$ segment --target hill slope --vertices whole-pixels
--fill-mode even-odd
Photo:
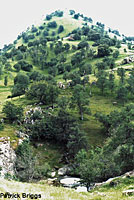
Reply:
[[[0,102],[0,117],[5,119],[1,124],[0,136],[10,136],[13,148],[16,149],[19,145],[22,155],[32,162],[32,157],[37,157],[35,169],[37,173],[34,178],[37,180],[47,176],[47,170],[52,171],[59,168],[63,165],[70,164],[78,167],[79,171],[75,170],[72,172],[79,176],[90,185],[92,182],[109,178],[109,177],[123,173],[128,169],[132,171],[133,163],[133,154],[134,150],[133,141],[133,114],[134,106],[129,104],[133,102],[134,98],[134,70],[133,66],[134,60],[133,56],[134,52],[134,48],[131,43],[130,45],[125,37],[121,41],[118,32],[112,37],[110,37],[112,30],[106,30],[105,25],[99,22],[94,24],[91,18],[84,17],[81,13],[69,15],[61,11],[57,11],[45,17],[41,24],[27,29],[27,31],[20,34],[14,43],[4,47],[1,52],[0,57],[0,93],[1,91]],[[27,149],[17,143],[24,138],[20,136],[23,132],[28,136],[31,143],[27,145]],[[27,162],[20,164],[18,172],[26,170],[25,166]],[[80,198],[92,198],[92,194],[87,194],[83,194]],[[48,195],[54,194],[58,198],[58,192],[54,193],[55,187]],[[11,107],[15,108],[15,117],[13,116]],[[77,199],[78,194],[74,192],[74,199]],[[32,185],[24,184],[24,187],[32,187]],[[20,180],[29,180],[25,174],[25,178]],[[126,162],[125,156],[130,159]],[[62,189],[65,195],[67,190]],[[17,137],[16,130],[20,133]],[[11,114],[7,113],[11,108]],[[46,186],[46,190],[52,189]],[[17,112],[23,110],[22,114]],[[84,148],[84,152],[79,150]],[[6,180],[4,184],[9,184]],[[121,191],[117,195],[121,196]],[[68,196],[73,194],[69,192]],[[13,183],[20,185],[21,183]],[[102,197],[94,197],[97,199]],[[9,106],[10,109],[5,109]]]
[[[119,181],[118,185],[113,188],[113,186],[111,186],[111,187],[107,185],[94,190],[88,193],[83,192],[81,193],[76,192],[74,189],[69,189],[61,187],[48,186],[48,185],[42,182],[41,184],[37,184],[23,183],[13,181],[9,181],[1,179],[0,189],[1,193],[5,193],[7,192],[11,194],[15,194],[17,193],[19,194],[21,198],[20,199],[34,199],[49,200],[53,199],[54,200],[120,200],[120,199],[124,200],[129,199],[133,199],[133,196],[123,196],[123,191],[128,189],[132,189],[134,186],[134,184],[132,184],[132,180],[130,180],[126,178],[127,179],[117,179],[118,183]],[[22,198],[22,193],[25,193],[23,194],[25,198]],[[28,198],[26,198],[26,195],[29,195]],[[38,198],[35,197],[40,197]]]

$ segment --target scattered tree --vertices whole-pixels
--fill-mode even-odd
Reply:
[[[20,106],[16,106],[16,105],[12,103],[7,101],[5,105],[3,107],[2,111],[6,116],[6,117],[9,121],[11,123],[14,121],[19,120],[20,121],[22,119],[23,115],[23,108]]]

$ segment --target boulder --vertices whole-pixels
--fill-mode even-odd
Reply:
[[[50,177],[55,177],[56,173],[55,171],[53,173],[52,171],[50,175],[52,176]]]
[[[23,140],[21,139],[18,140],[18,145],[21,145],[23,142]]]
[[[79,186],[76,188],[76,192],[87,192],[87,188],[84,186]]]
[[[67,166],[65,166],[61,168],[58,170],[58,175],[65,176],[63,175],[68,175],[71,170],[71,167]]]
[[[60,180],[60,183],[65,187],[71,187],[69,188],[80,186],[80,178],[72,177],[64,177],[64,178]]]
[[[54,181],[57,181],[57,178],[51,178],[47,179],[47,184],[52,185],[56,182]]]

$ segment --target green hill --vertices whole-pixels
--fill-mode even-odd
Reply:
[[[10,136],[11,144],[15,150],[18,158],[15,165],[17,179],[21,181],[33,181],[38,181],[49,177],[51,172],[58,169],[66,164],[74,167],[70,174],[80,177],[87,187],[94,182],[104,181],[111,177],[119,175],[133,169],[134,162],[133,161],[134,150],[133,137],[133,121],[134,105],[132,104],[134,99],[134,70],[133,66],[134,60],[134,48],[130,38],[120,34],[117,30],[108,29],[100,22],[95,23],[92,19],[74,11],[70,11],[70,14],[62,11],[56,11],[50,14],[37,26],[33,25],[24,32],[22,32],[12,44],[5,45],[0,54],[0,120],[0,137]],[[59,188],[59,192],[62,200],[62,189],[64,194],[68,191],[68,196],[63,198],[82,199],[106,199],[107,195],[102,198],[94,194],[77,194],[76,192]],[[116,193],[120,199],[122,190],[129,187],[122,184],[117,192],[112,188],[108,189],[108,196]],[[49,196],[54,193],[54,198],[58,198],[58,190],[45,185],[45,191],[41,189],[43,193],[50,189]],[[28,142],[18,145],[24,138],[28,138]],[[27,171],[32,164],[34,171]],[[19,136],[23,133],[24,137]],[[16,184],[21,185],[21,183],[13,183]],[[38,185],[39,188],[43,186]]]

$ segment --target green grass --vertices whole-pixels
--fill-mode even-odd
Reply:
[[[91,145],[96,146],[102,146],[107,138],[103,130],[103,128],[100,122],[98,122],[94,116],[94,115],[96,112],[100,112],[104,114],[108,114],[113,111],[119,109],[119,106],[115,106],[112,104],[112,100],[111,98],[98,95],[99,96],[95,95],[96,96],[92,95],[94,96],[90,98],[90,104],[89,108],[91,109],[91,117],[90,115],[86,115],[85,117],[86,119],[82,124],[83,129],[86,133],[88,139],[88,143]],[[114,99],[113,100],[114,102]]]
[[[92,116],[85,115],[84,117],[84,121],[80,124],[82,124],[82,128],[86,133],[88,140],[89,144],[95,146],[102,146],[106,139],[106,137],[103,131],[103,128],[99,122],[95,120],[94,114],[97,112],[101,112],[107,114],[108,114],[112,111],[118,109],[120,109],[119,106],[113,106],[111,102],[115,101],[114,97],[110,96],[101,96],[98,88],[97,92],[94,92],[92,98],[90,98],[90,104],[89,108],[91,109]],[[63,25],[65,29],[60,35],[60,37],[64,37],[69,33],[76,28],[81,27],[83,24],[83,20],[82,22],[81,18],[78,20],[73,19],[72,16],[69,16],[65,13],[63,17],[54,17],[49,21],[45,21],[47,25],[50,21],[57,21],[55,22],[59,25],[58,26],[62,24]],[[8,85],[6,88],[4,85],[4,81],[0,79],[0,111],[2,111],[3,104],[8,100],[9,102],[11,99],[7,99],[7,96],[11,94],[11,86],[13,86],[13,79],[16,75],[16,74],[15,70],[11,72],[6,72],[7,75],[8,73],[9,80]],[[13,104],[14,103],[17,105],[22,105],[24,109],[29,105],[32,105],[36,102],[33,100],[29,100],[24,96],[19,97],[21,98],[17,97],[12,99]],[[1,131],[0,134],[4,136],[8,135],[12,138],[14,138],[14,131],[15,127],[13,127],[10,125],[5,124],[5,127],[2,133]],[[123,49],[126,48],[128,52],[127,53],[131,52],[128,50],[126,45],[124,45],[118,50],[120,51],[120,55],[119,56],[116,60],[116,65],[115,69],[119,68],[118,67],[118,63],[122,61],[125,56],[126,58],[126,54]],[[103,58],[95,58],[91,60],[90,58],[86,58],[84,63],[88,63],[92,65],[93,71],[94,71],[97,62],[101,62]],[[68,53],[64,52],[64,56],[65,55],[67,59],[66,63],[70,63],[72,55],[77,53],[71,50],[70,49]],[[55,56],[54,52],[50,50],[49,45],[49,41],[48,43],[47,50],[49,53],[47,60],[48,61]],[[77,46],[80,41],[67,41],[66,39],[62,42],[65,43],[69,43],[71,47],[71,45],[75,45]],[[34,70],[40,71],[43,74],[48,74],[48,70],[46,69],[42,71],[43,70],[40,70],[38,66],[34,66]],[[78,119],[79,119],[78,110],[73,110],[75,111],[71,111],[72,115],[73,115]],[[63,82],[63,75],[59,75],[55,77],[58,82],[61,81]],[[93,73],[89,76],[91,82],[95,80],[96,80],[96,78]],[[22,39],[19,39],[16,48],[20,45],[22,44]],[[126,65],[122,67],[126,68],[130,68],[133,67],[132,63],[131,65]],[[67,95],[69,91],[62,91],[62,95]],[[11,64],[12,66],[17,62],[10,59]],[[95,42],[91,41],[88,41],[89,45],[91,46]],[[55,31],[57,31],[58,27],[55,29],[51,29],[50,27],[50,32]],[[31,60],[29,56],[26,60],[31,64]],[[109,47],[114,50],[118,48],[113,47]],[[119,78],[116,74],[116,80],[117,82]],[[97,47],[92,47],[95,50],[97,50]],[[0,113],[0,117],[3,117],[3,114]],[[76,71],[79,69],[78,68],[72,70]],[[8,130],[11,130],[10,133],[9,135]],[[37,40],[40,37],[36,37]],[[51,152],[51,149],[48,150]],[[45,27],[47,26],[46,24]],[[29,40],[32,41],[34,40]],[[22,72],[25,73],[27,72]]]
[[[6,192],[13,193],[17,193],[21,195],[22,195],[22,193],[32,194],[36,194],[41,195],[41,200],[89,200],[133,200],[134,196],[123,196],[122,193],[125,190],[134,188],[134,179],[131,178],[131,180],[126,179],[118,181],[119,182],[117,186],[113,187],[111,187],[108,185],[103,186],[99,188],[97,188],[89,192],[83,192],[79,193],[77,192],[73,189],[69,189],[67,188],[50,186],[46,184],[46,181],[40,181],[40,183],[35,184],[27,183],[23,183],[14,181],[10,181],[1,179],[0,182],[0,191],[4,193]],[[24,199],[28,200],[31,198],[26,198]],[[38,200],[40,199],[39,197]]]

